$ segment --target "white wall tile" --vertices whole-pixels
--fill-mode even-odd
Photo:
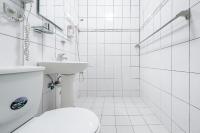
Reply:
[[[88,90],[96,90],[96,79],[88,79]]]
[[[200,132],[200,128],[198,123],[200,122],[200,110],[195,108],[191,106],[191,110],[190,115],[191,115],[190,120],[190,126],[191,124],[190,131],[192,133],[196,133]]]
[[[0,58],[1,62],[1,66],[11,66],[20,65],[21,61],[22,62],[20,58],[19,57],[23,56],[20,54],[22,54],[20,49],[21,45],[21,40],[7,36],[0,35],[0,42],[1,40],[0,48],[1,46],[0,51],[1,54]],[[8,51],[9,49],[9,53]]]
[[[95,18],[91,18],[89,19],[88,20],[88,28],[91,29],[95,29],[96,28],[96,24],[97,20]]]
[[[79,6],[79,16],[82,17],[87,17],[87,6]]]
[[[162,92],[161,95],[161,108],[164,113],[167,114],[168,117],[171,117],[171,96],[169,94]]]
[[[44,47],[43,50],[43,59],[44,61],[55,60],[56,56],[55,57],[55,52],[54,48],[46,47]],[[37,51],[35,54],[37,55]],[[60,53],[62,53],[61,51]]]
[[[175,98],[173,98],[172,103],[172,119],[176,122],[174,123],[178,123],[176,124],[187,133],[189,132],[189,105]]]
[[[200,75],[198,74],[190,74],[190,96],[191,104],[199,108],[200,108],[200,102],[199,104],[200,96],[199,84],[200,82]]]
[[[88,0],[88,5],[96,5],[96,1],[90,0]]]
[[[189,75],[188,73],[178,72],[172,72],[172,94],[177,97],[187,102],[189,102]]]
[[[167,48],[160,51],[160,61],[160,63],[159,60],[155,60],[158,61],[157,64],[158,62],[160,66],[160,68],[170,70],[171,68],[171,57],[172,59],[171,55],[172,51],[171,53],[171,48]],[[159,55],[157,55],[158,56],[159,58]]]
[[[171,83],[172,85],[171,80],[171,71],[169,71],[161,70],[160,73],[160,78],[159,76],[160,80],[160,85],[157,86],[160,86],[161,89],[166,92],[171,93]]]
[[[88,6],[88,17],[96,17],[97,13],[96,6]]]
[[[200,64],[198,60],[199,54],[200,45],[199,44],[199,39],[191,41],[191,45],[189,46],[191,46],[190,51],[190,66],[191,72],[200,73],[200,69],[198,68],[200,68]]]
[[[173,47],[172,48],[172,69],[175,70],[180,71],[184,71],[188,72],[189,70],[189,47],[188,43],[184,43],[184,44],[177,45]]]

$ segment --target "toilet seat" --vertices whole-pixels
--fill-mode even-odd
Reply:
[[[94,113],[86,109],[80,108],[61,108],[63,109],[58,109],[50,111],[47,112],[38,117],[34,118],[18,129],[13,133],[99,133],[100,126],[98,118]]]

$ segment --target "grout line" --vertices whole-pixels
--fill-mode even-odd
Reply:
[[[88,42],[89,38],[88,35],[89,35],[87,31],[87,62],[88,60],[88,48],[89,50],[88,46]],[[87,1],[87,30],[88,28],[88,21],[89,23],[88,18],[88,10],[89,12],[88,7],[88,0]],[[87,81],[87,98],[88,96],[88,79]],[[88,75],[88,70],[87,72],[87,77]]]
[[[191,41],[189,41],[189,133],[191,133],[191,72],[190,74],[191,70],[191,64],[190,66],[191,62]],[[191,40],[191,31],[190,33],[191,27],[191,16],[189,19],[189,30],[188,28],[189,32],[189,40]],[[191,7],[190,9],[191,4],[191,0],[189,0],[189,11],[191,14]]]
[[[104,39],[103,44],[104,42],[104,72],[103,76],[105,76],[106,68],[106,54],[105,53],[106,49],[105,45],[106,39],[106,32],[104,30],[103,34],[104,32]],[[105,21],[106,23],[105,19],[105,17],[103,21],[104,21],[104,29],[106,26]],[[106,10],[105,6],[102,8],[104,8],[104,12]],[[105,12],[104,13],[104,18],[105,16]],[[105,0],[104,1],[105,3]]]
[[[173,117],[172,119],[173,111],[173,98],[172,93],[173,89],[172,91],[173,85],[172,86],[173,82],[173,74],[172,70],[173,68],[172,55],[173,57],[172,53],[173,49],[172,48],[173,34],[172,30],[173,32],[173,26],[174,25],[170,24],[170,31],[171,29],[170,34],[171,32],[170,41],[171,45],[170,43],[171,48],[170,46],[171,56],[171,67],[170,65],[171,69],[170,67],[171,71],[171,86],[170,84],[171,89],[170,87],[171,91],[170,97],[171,103],[170,101],[171,105],[170,104],[171,109],[170,112],[171,110],[170,114],[171,112],[170,116],[171,114],[170,119],[170,123],[171,121],[170,127],[171,133],[173,132]],[[171,18],[173,15],[173,3],[171,0]]]
[[[139,51],[138,55],[139,53],[139,88],[140,92],[139,90],[139,96],[141,96],[141,85],[140,81],[141,75],[141,53],[140,49],[141,51],[140,47],[138,53]],[[142,1],[138,0],[139,2],[139,43],[141,40],[141,27],[140,29],[141,23],[141,2]]]
[[[129,46],[130,50],[129,49],[130,55],[129,54],[130,58],[129,63],[131,67],[132,64],[132,57],[131,52],[132,54],[132,48],[131,50],[132,46],[131,41],[132,41],[131,36],[132,38],[132,32],[129,32],[130,38],[129,37],[130,41],[130,42]],[[131,0],[129,0],[130,6],[130,17],[129,15],[130,21],[130,28],[132,28],[132,24],[131,26],[132,20],[131,18],[132,14],[132,5],[131,7],[132,3]],[[123,54],[122,53],[122,55],[123,55]]]
[[[172,52],[172,47],[170,48],[171,54],[171,67],[170,65],[171,69],[170,67],[171,71],[171,87],[170,85],[171,89],[170,87],[171,91],[170,94],[171,92],[170,96],[171,104],[170,106],[171,108],[170,112],[171,110],[170,114],[171,112],[170,116],[171,114],[170,119],[170,123],[171,121],[170,127],[171,133],[173,132],[173,121],[172,117],[173,111],[173,98],[172,93],[173,89],[172,91],[173,85],[172,87],[173,81],[173,77],[172,76],[173,72],[172,71],[173,68],[172,55],[173,57]],[[172,46],[173,36],[173,31],[172,33],[173,29],[173,25],[171,24],[170,24],[170,31],[171,29],[170,34],[171,32],[170,41],[171,44],[169,45]],[[171,0],[171,18],[173,15],[173,3]]]
[[[103,105],[101,113],[101,120],[100,123],[102,121],[104,108],[105,106],[105,96],[103,99]]]
[[[123,60],[122,56],[121,57],[121,85],[122,89],[121,87],[122,91],[122,96],[124,96],[124,88],[123,75],[123,66],[122,62],[123,64]],[[121,21],[121,27],[123,30],[123,16],[124,18],[123,11],[124,9],[123,0],[122,1],[122,6],[121,4],[122,8],[121,12],[122,14],[122,21],[121,19],[122,23]],[[121,55],[122,55],[122,48],[123,44],[122,46],[123,38],[123,34],[121,31]]]
[[[129,121],[131,125],[131,127],[134,133],[135,133],[134,127],[129,114],[127,108],[128,108],[125,102],[124,101],[123,99],[123,103],[125,106],[126,113],[128,117]]]
[[[115,123],[115,127],[116,133],[117,133],[117,126],[116,113],[116,102],[114,97],[113,99],[114,109],[114,113]]]
[[[113,66],[113,79],[114,77],[113,82],[113,98],[115,94],[115,84],[114,86],[115,82],[115,68],[113,64],[112,68]],[[115,15],[114,12],[115,12],[114,7],[114,0],[113,1],[113,7],[112,5],[113,11],[113,30],[115,26],[114,15]]]
[[[193,72],[185,71],[176,70],[172,69],[173,70],[167,69],[158,68],[150,67],[142,67],[140,68],[146,69],[159,70],[172,72],[170,71],[175,72],[189,73],[191,73]],[[196,74],[200,74],[198,73],[193,73]]]
[[[96,43],[96,77],[98,73],[97,72],[97,63],[98,65],[97,56],[97,50],[98,52],[97,48],[98,42],[97,44],[98,34],[99,33],[95,32],[96,34],[96,41],[95,39]],[[97,27],[97,10],[98,12],[97,7],[97,0],[96,1],[96,6],[95,4],[96,10],[96,19],[95,17],[96,21],[96,29]],[[98,86],[98,82],[96,78],[96,97],[98,94],[97,95]]]

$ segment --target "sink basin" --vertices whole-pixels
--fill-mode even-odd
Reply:
[[[86,62],[60,62],[57,61],[53,62],[38,62],[39,67],[40,66],[44,66],[46,68],[44,73],[47,74],[54,74],[56,73],[66,75],[70,75],[78,73],[83,71],[88,67],[88,63]]]

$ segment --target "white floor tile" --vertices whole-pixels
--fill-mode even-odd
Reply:
[[[145,104],[141,98],[125,97],[127,98],[117,97],[118,98],[110,97],[98,97],[86,98],[82,97],[79,99],[77,99],[76,105],[79,105],[79,107],[87,108],[91,110],[95,113],[96,113],[101,123],[101,132],[99,133],[168,133],[155,115],[153,115],[151,109]],[[148,124],[149,126],[146,125]]]
[[[146,124],[142,116],[130,116],[131,121],[132,125],[136,126],[139,125],[146,125]]]
[[[142,108],[149,107],[144,103],[135,103],[136,107],[138,107]]]
[[[154,113],[149,109],[151,108],[140,108],[139,110],[142,115],[152,115]]]
[[[130,126],[119,126],[115,127],[117,128],[117,133],[134,133],[133,128]]]
[[[150,125],[150,127],[153,132],[154,133],[169,133],[164,126],[158,125]]]
[[[102,116],[101,125],[105,126],[108,125],[106,126],[110,125],[108,126],[114,126],[115,124],[115,116]]]
[[[117,107],[119,108],[115,108],[115,115],[128,115],[125,108],[123,108]]]
[[[159,120],[156,116],[152,115],[145,115],[144,118],[148,124],[161,124]]]
[[[104,108],[103,111],[102,115],[114,115],[115,113],[114,108]]]
[[[116,116],[116,125],[131,125],[131,123],[128,116]]]
[[[138,109],[136,108],[127,108],[127,111],[129,115],[140,115],[140,113]]]
[[[134,132],[137,133],[151,133],[150,128],[149,130],[148,126],[134,126]]]
[[[102,126],[101,129],[101,133],[116,133],[116,127],[114,126]]]

